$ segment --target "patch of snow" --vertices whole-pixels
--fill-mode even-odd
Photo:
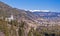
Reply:
[[[49,12],[51,10],[30,10],[28,11],[35,12]]]

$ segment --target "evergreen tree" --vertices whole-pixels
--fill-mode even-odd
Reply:
[[[20,25],[19,26],[19,32],[18,30],[19,36],[24,36],[24,26],[25,22],[21,21]]]

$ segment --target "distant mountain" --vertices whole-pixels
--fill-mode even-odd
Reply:
[[[58,12],[34,12],[32,13],[38,16],[38,17],[47,18],[47,19],[49,18],[52,19],[50,18],[60,17],[60,13]]]
[[[50,10],[30,10],[28,11],[35,12],[50,12]]]

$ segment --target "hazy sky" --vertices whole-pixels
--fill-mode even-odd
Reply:
[[[56,11],[60,12],[60,0],[0,0],[0,1],[4,2],[9,5],[13,7],[15,7],[21,9],[34,10],[45,10]]]

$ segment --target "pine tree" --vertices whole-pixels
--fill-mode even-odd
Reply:
[[[21,21],[20,25],[19,26],[19,32],[18,30],[19,36],[24,36],[24,26],[25,22]]]

